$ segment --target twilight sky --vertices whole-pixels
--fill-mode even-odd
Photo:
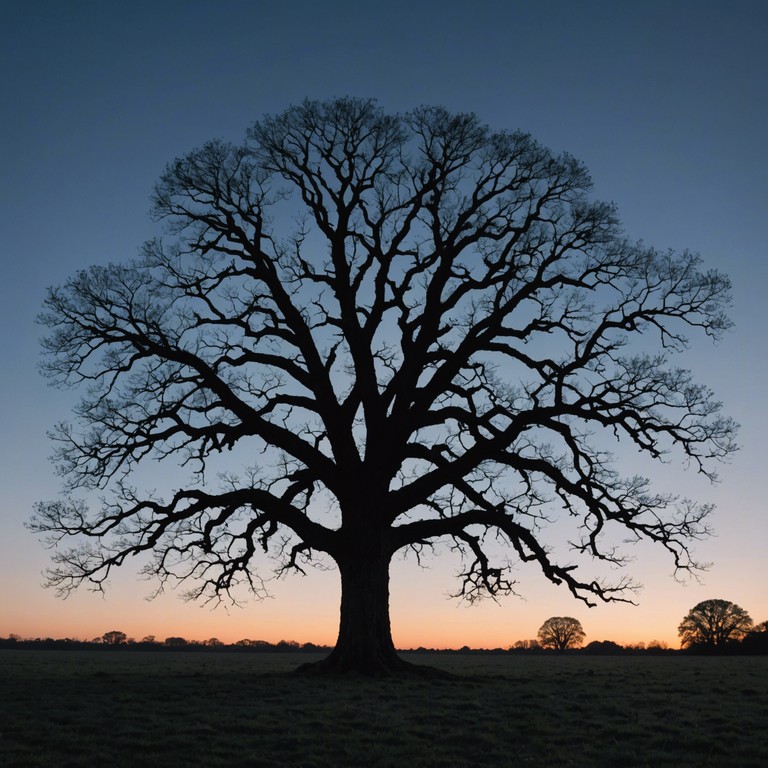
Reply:
[[[91,264],[130,260],[144,240],[159,232],[147,215],[152,185],[168,161],[212,137],[240,141],[252,121],[308,97],[373,96],[390,112],[430,103],[476,113],[493,127],[529,130],[540,142],[583,160],[593,175],[596,197],[617,202],[627,234],[657,247],[700,251],[707,266],[728,272],[734,282],[733,331],[717,346],[698,338],[680,361],[719,394],[728,414],[741,423],[740,450],[713,487],[675,462],[652,469],[657,487],[716,503],[715,536],[695,546],[699,559],[714,563],[700,584],[675,582],[670,559],[650,546],[639,547],[628,572],[646,585],[637,607],[617,605],[589,609],[549,583],[530,565],[516,570],[522,596],[472,608],[448,599],[458,565],[447,553],[422,570],[410,561],[395,563],[392,580],[392,631],[397,646],[505,646],[533,636],[546,617],[568,614],[581,620],[589,640],[632,642],[660,639],[677,646],[676,626],[694,603],[718,597],[738,602],[758,622],[768,619],[768,509],[763,484],[768,454],[768,347],[766,343],[768,176],[765,141],[768,124],[768,55],[765,44],[768,4],[760,0],[581,0],[456,2],[452,0],[366,2],[294,0],[282,4],[240,0],[147,2],[8,0],[0,27],[0,169],[0,351],[0,635],[93,637],[115,628],[139,639],[145,635],[333,643],[338,625],[338,586],[335,572],[318,572],[273,583],[273,600],[213,612],[169,594],[146,603],[151,587],[127,564],[104,599],[83,591],[64,602],[40,586],[49,555],[24,526],[35,500],[55,497],[60,483],[48,461],[47,429],[69,416],[76,394],[49,389],[37,371],[41,330],[34,324],[46,287]]]

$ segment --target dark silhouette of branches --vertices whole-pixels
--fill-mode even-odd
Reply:
[[[745,610],[732,602],[720,599],[711,599],[699,603],[691,609],[678,627],[678,633],[681,639],[681,647],[688,648],[699,646],[711,650],[722,650],[730,641],[743,639],[753,627],[753,621]]]
[[[540,647],[561,651],[581,647],[586,635],[581,624],[577,619],[570,617],[551,617],[545,621],[538,631],[538,642]]]
[[[625,240],[613,205],[589,200],[590,180],[585,167],[568,155],[555,156],[526,133],[490,130],[474,116],[424,106],[404,115],[387,115],[370,99],[303,103],[253,125],[241,146],[214,141],[170,163],[155,189],[153,211],[170,235],[147,243],[136,263],[91,267],[49,291],[41,319],[47,327],[45,373],[59,386],[77,386],[84,394],[73,424],[61,423],[53,433],[66,496],[37,506],[32,528],[56,541],[73,538],[83,544],[57,550],[49,582],[65,594],[83,582],[100,591],[112,570],[134,555],[153,554],[147,571],[161,580],[186,580],[192,596],[219,599],[241,583],[264,595],[256,558],[261,551],[278,558],[280,572],[305,569],[325,553],[342,574],[342,609],[338,651],[328,666],[371,670],[395,665],[388,615],[388,567],[394,553],[448,543],[465,558],[458,594],[469,600],[514,592],[513,562],[536,563],[545,576],[585,602],[627,600],[635,584],[626,576],[611,584],[582,573],[579,560],[624,564],[623,554],[606,542],[615,532],[664,547],[680,572],[697,568],[689,543],[707,533],[709,507],[653,490],[647,478],[619,475],[605,446],[623,442],[656,460],[673,451],[706,475],[734,450],[735,428],[709,390],[673,361],[695,331],[717,339],[727,328],[728,278],[702,267],[697,254],[660,251]],[[130,484],[131,473],[149,460],[174,458],[194,473],[191,482],[168,495],[145,493]],[[573,522],[570,560],[546,546],[540,532],[554,515]],[[217,486],[205,470],[222,453],[236,469]],[[102,491],[102,505],[86,503],[81,492]]]

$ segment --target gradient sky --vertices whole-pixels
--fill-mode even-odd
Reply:
[[[339,592],[335,571],[292,577],[273,585],[274,599],[218,611],[183,602],[173,593],[146,603],[151,588],[128,563],[104,599],[83,591],[64,602],[40,586],[49,555],[24,526],[35,500],[55,497],[60,484],[48,460],[47,428],[68,417],[75,395],[50,389],[37,372],[40,329],[34,323],[46,288],[89,264],[128,260],[157,229],[147,216],[152,185],[168,161],[212,137],[240,141],[249,123],[307,97],[375,96],[386,110],[403,111],[420,104],[441,104],[454,111],[473,111],[496,128],[521,128],[557,151],[566,150],[585,162],[595,181],[595,196],[617,202],[628,235],[659,247],[700,251],[708,267],[725,270],[734,281],[734,331],[716,347],[699,338],[681,362],[717,391],[729,415],[742,423],[741,452],[720,471],[721,482],[713,487],[674,464],[655,469],[657,487],[717,503],[714,537],[696,546],[697,557],[714,564],[701,583],[678,584],[665,554],[648,546],[638,548],[628,572],[646,585],[635,606],[612,605],[589,609],[528,566],[516,570],[522,596],[471,608],[448,599],[458,564],[446,554],[423,571],[410,561],[395,563],[392,581],[392,626],[397,646],[502,647],[533,636],[543,621],[554,614],[578,617],[590,640],[677,642],[676,626],[692,606],[708,597],[730,599],[748,610],[756,622],[768,619],[767,503],[764,487],[768,449],[768,357],[766,341],[768,170],[765,148],[768,124],[768,2],[687,0],[504,2],[295,0],[291,2],[146,2],[6,0],[0,29],[0,169],[0,351],[0,636],[91,638],[117,628],[138,639],[145,635],[335,642]]]

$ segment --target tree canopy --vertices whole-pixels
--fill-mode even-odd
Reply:
[[[699,603],[691,609],[678,627],[678,633],[681,639],[681,647],[686,648],[698,646],[715,650],[722,649],[729,641],[742,639],[753,628],[753,622],[747,611],[732,602],[721,599],[711,599]]]
[[[584,562],[624,563],[614,537],[653,541],[670,552],[676,570],[697,568],[688,545],[705,532],[710,507],[653,490],[647,478],[620,475],[606,446],[623,443],[656,460],[673,451],[705,475],[734,449],[735,427],[709,389],[673,361],[695,330],[716,339],[728,328],[729,280],[689,252],[660,251],[624,238],[614,205],[590,200],[591,178],[582,164],[567,154],[555,155],[524,132],[493,131],[475,116],[429,106],[390,116],[371,100],[308,101],[255,123],[240,146],[215,140],[171,162],[154,189],[153,216],[167,224],[167,236],[147,242],[138,261],[86,268],[48,293],[41,319],[47,327],[45,373],[59,386],[79,385],[84,394],[74,419],[55,428],[56,460],[65,485],[63,498],[38,504],[32,528],[57,540],[73,538],[82,544],[57,550],[49,582],[65,593],[84,582],[96,590],[132,554],[153,553],[147,572],[161,580],[185,580],[193,597],[218,599],[243,582],[260,595],[259,550],[277,558],[279,570],[302,570],[323,554],[338,565],[343,586],[339,641],[327,667],[374,670],[396,666],[388,613],[388,563],[398,550],[420,553],[444,541],[464,558],[457,595],[470,600],[514,592],[514,562],[530,563],[581,600],[625,600],[635,584],[628,576],[609,583],[582,569]],[[132,472],[152,459],[175,459],[193,471],[189,483],[160,495],[132,485]],[[571,555],[554,552],[541,534],[553,517],[572,525]],[[217,482],[208,469],[223,454],[228,468]],[[87,499],[93,489],[103,493],[102,504]]]
[[[538,631],[538,642],[541,647],[560,651],[564,651],[571,648],[577,648],[581,646],[586,636],[581,624],[577,619],[570,617],[551,617],[545,621]]]

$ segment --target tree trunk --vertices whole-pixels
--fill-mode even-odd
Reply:
[[[421,678],[451,678],[450,674],[441,670],[404,661],[397,654],[392,640],[389,613],[389,571],[391,555],[384,544],[367,546],[359,541],[349,545],[347,551],[334,554],[341,575],[341,600],[339,633],[335,647],[328,657],[319,662],[301,665],[298,672],[312,674],[359,674],[369,676],[411,676]]]
[[[391,636],[389,613],[389,575],[390,555],[377,548],[365,552],[356,546],[356,551],[345,558],[338,558],[341,580],[341,600],[339,633],[335,648],[326,659],[317,664],[305,666],[305,671],[325,673],[357,673],[376,676],[396,674],[412,667],[397,656]]]

